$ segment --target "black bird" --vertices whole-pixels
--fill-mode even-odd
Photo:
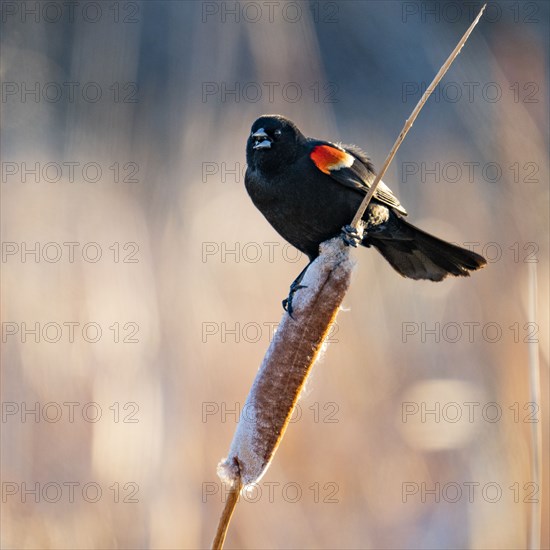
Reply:
[[[245,178],[245,186],[253,202],[278,233],[287,241],[309,257],[311,263],[319,254],[319,244],[343,232],[344,241],[352,245],[374,246],[398,273],[407,278],[440,281],[449,275],[464,276],[486,265],[486,260],[480,255],[439,239],[421,230],[404,220],[407,212],[390,189],[381,181],[362,219],[364,232],[361,238],[349,225],[375,176],[373,165],[364,153],[355,145],[343,145],[305,137],[292,121],[280,115],[263,115],[253,123],[246,147],[247,168]],[[289,298],[282,303],[286,310],[292,313],[292,297],[305,273],[307,266],[291,286]]]

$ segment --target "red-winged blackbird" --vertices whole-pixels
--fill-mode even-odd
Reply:
[[[439,239],[420,230],[403,219],[407,212],[389,188],[380,182],[363,218],[364,236],[358,241],[358,236],[349,225],[375,176],[373,165],[363,152],[355,145],[343,145],[305,137],[293,122],[280,115],[266,115],[257,119],[252,126],[246,149],[247,167],[245,182],[246,188],[253,202],[280,235],[313,261],[319,254],[319,244],[338,235],[343,229],[343,237],[346,242],[355,246],[357,242],[366,247],[374,246],[398,273],[407,278],[440,281],[449,275],[468,276],[470,271],[483,267],[487,262],[482,256]],[[304,274],[305,269],[291,286],[290,301]]]

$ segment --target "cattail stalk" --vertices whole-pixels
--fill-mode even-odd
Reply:
[[[323,344],[333,323],[349,285],[354,262],[350,259],[349,247],[338,237],[321,244],[319,257],[310,265],[301,284],[305,286],[295,294],[293,304],[293,317],[284,314],[255,379],[244,406],[228,455],[218,466],[218,476],[234,490],[258,482],[268,467],[281,441],[309,373],[322,350]],[[236,498],[234,502],[227,502],[214,543],[213,548],[222,548],[223,540],[232,509],[236,503]]]

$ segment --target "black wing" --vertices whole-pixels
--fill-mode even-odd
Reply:
[[[329,175],[336,181],[341,184],[359,191],[365,194],[375,179],[374,166],[361,149],[353,145],[343,145],[311,140],[311,149],[310,158],[318,169]],[[389,187],[380,181],[375,191],[374,196],[378,201],[397,210],[404,215],[408,214]]]

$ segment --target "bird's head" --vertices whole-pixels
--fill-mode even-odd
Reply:
[[[276,169],[294,161],[298,153],[298,144],[305,138],[292,121],[280,115],[263,115],[253,123],[247,143],[246,153],[247,163],[250,167],[264,171]]]

